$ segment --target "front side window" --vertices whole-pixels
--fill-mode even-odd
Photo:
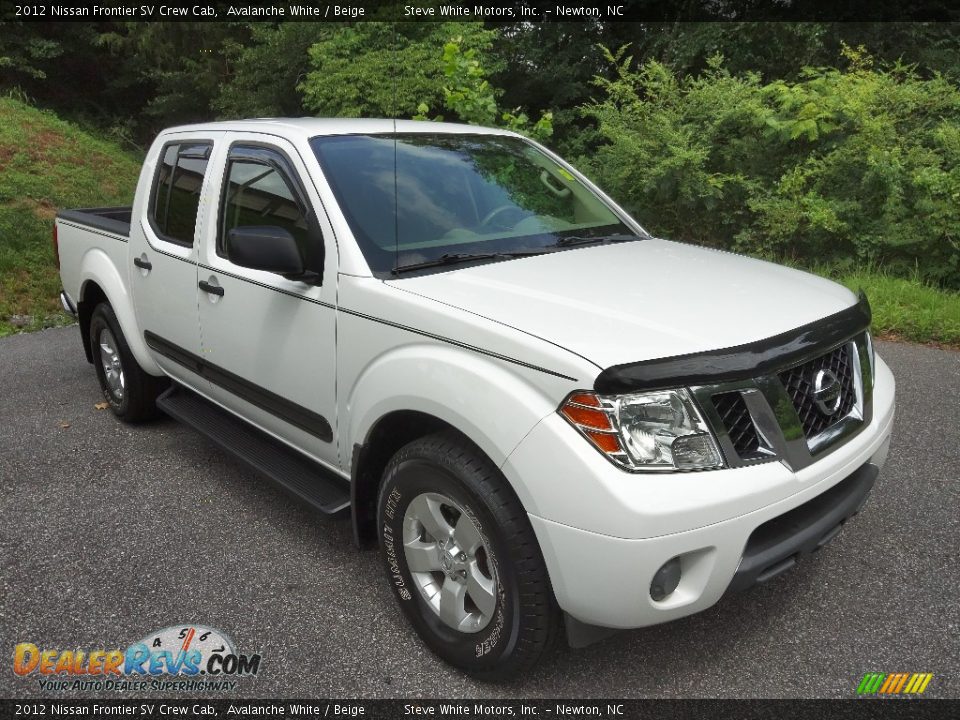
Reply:
[[[296,198],[289,180],[274,166],[248,159],[234,159],[229,162],[226,187],[223,201],[222,224],[219,240],[218,252],[226,257],[226,239],[233,228],[245,226],[274,226],[287,230],[297,242],[302,257],[307,258],[310,254],[308,239],[309,235],[307,215]]]
[[[167,145],[163,151],[151,198],[151,208],[149,216],[154,229],[162,239],[186,245],[193,245],[201,192],[211,147],[209,144],[181,143]]]
[[[640,239],[599,197],[562,166],[527,141],[511,136],[460,134],[401,134],[316,137],[310,143],[372,271],[385,273],[410,264],[423,263],[452,254],[511,253],[554,249],[563,238],[572,239],[615,236]]]

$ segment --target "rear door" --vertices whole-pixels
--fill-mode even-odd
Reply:
[[[138,194],[138,206],[134,208],[130,235],[129,276],[138,322],[147,344],[154,352],[157,363],[170,375],[193,387],[205,385],[196,372],[196,360],[201,351],[197,305],[198,299],[197,277],[198,243],[205,226],[204,198],[210,186],[210,159],[219,133],[200,133],[182,136],[171,135],[145,169],[152,177],[149,193]]]
[[[201,285],[199,310],[205,371],[213,398],[263,429],[331,467],[337,466],[335,358],[337,255],[331,229],[297,148],[282,138],[251,133],[230,133],[225,137],[223,171],[218,178],[216,222],[205,228],[198,278]],[[294,236],[307,269],[317,273],[311,282],[289,279],[278,274],[241,267],[230,260],[227,236],[233,227],[280,227]]]

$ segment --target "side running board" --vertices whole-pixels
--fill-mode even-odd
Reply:
[[[175,383],[157,399],[157,406],[168,415],[200,432],[222,448],[276,482],[289,492],[328,516],[345,515],[350,507],[350,484],[322,466],[191,391]]]

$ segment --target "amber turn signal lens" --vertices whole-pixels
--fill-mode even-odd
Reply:
[[[588,393],[578,393],[568,397],[567,403],[575,403],[581,405],[586,405],[599,408],[601,404],[599,400],[595,395]]]
[[[575,406],[565,405],[561,410],[562,414],[572,422],[585,428],[594,428],[602,430],[613,430],[608,415],[602,411]]]
[[[618,437],[613,434],[594,432],[584,429],[584,432],[597,447],[604,452],[610,454],[621,453],[622,449]]]
[[[614,421],[608,412],[604,410],[601,401],[595,394],[587,392],[579,392],[570,396],[559,409],[560,413],[575,427],[582,433],[603,453],[620,455],[624,453]]]

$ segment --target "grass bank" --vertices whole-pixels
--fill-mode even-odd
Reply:
[[[54,263],[51,235],[55,211],[64,208],[130,204],[140,168],[141,158],[113,143],[101,139],[73,125],[12,98],[0,98],[0,336],[61,324],[68,320],[58,303],[59,280]]]
[[[853,270],[843,270],[820,268],[815,271],[835,280],[855,291],[862,289],[868,294],[873,314],[873,330],[875,335],[882,338],[940,345],[960,350],[960,293],[945,291],[925,283],[917,277],[907,279],[893,276],[875,268],[861,268]]]

